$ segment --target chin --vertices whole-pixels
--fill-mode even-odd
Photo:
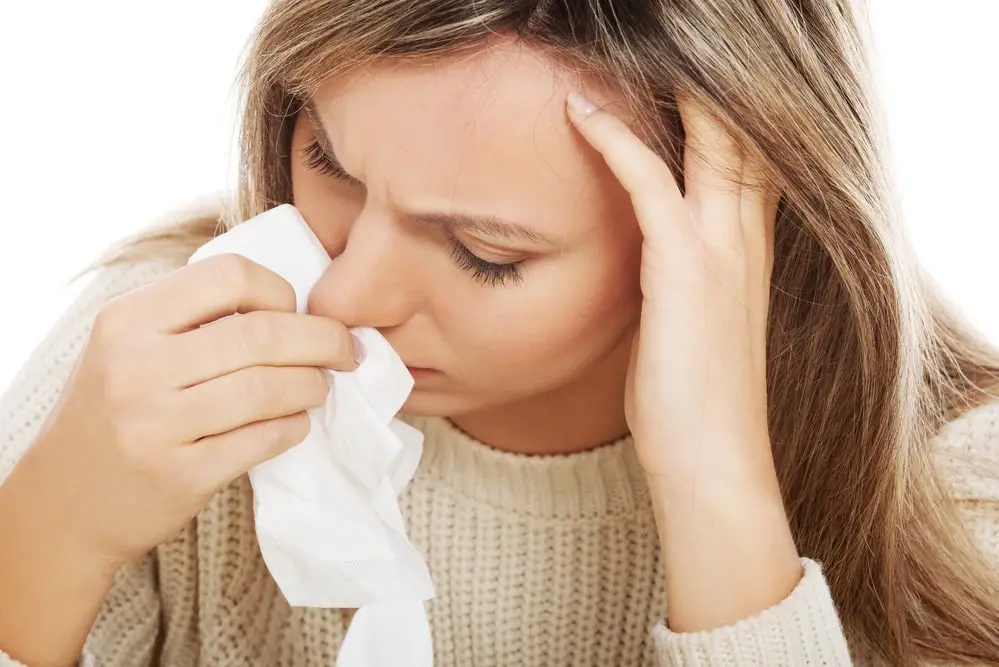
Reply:
[[[454,417],[495,407],[499,402],[483,397],[440,392],[424,391],[415,388],[400,411],[401,415],[413,417]]]

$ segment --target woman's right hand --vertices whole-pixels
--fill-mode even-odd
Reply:
[[[32,498],[60,511],[46,511],[48,517],[64,515],[66,523],[60,526],[78,545],[106,563],[120,565],[139,556],[170,537],[199,512],[220,488],[256,465],[303,441],[310,427],[306,410],[323,404],[330,389],[324,368],[349,371],[356,368],[353,338],[343,325],[330,319],[295,313],[295,295],[290,285],[273,272],[237,255],[221,255],[184,267],[161,280],[109,302],[96,319],[89,342],[72,373],[61,398],[31,450],[12,475],[25,475],[18,487],[31,490]]]

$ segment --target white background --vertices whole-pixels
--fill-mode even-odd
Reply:
[[[162,3],[130,0],[4,2],[0,12],[0,182],[0,390],[4,387],[79,287],[67,282],[107,245],[195,197],[221,190],[231,179],[235,91],[233,86],[239,58],[266,0],[174,0]],[[990,338],[999,342],[999,271],[996,267],[999,233],[996,193],[999,175],[999,3],[994,0],[871,0],[879,70],[899,179],[912,238],[925,263],[974,324]]]

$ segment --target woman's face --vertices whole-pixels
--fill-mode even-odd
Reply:
[[[378,64],[326,82],[296,121],[292,145],[293,200],[334,260],[309,297],[310,311],[347,324],[378,328],[412,370],[417,383],[405,410],[409,414],[456,416],[530,400],[555,390],[586,393],[597,378],[623,378],[641,301],[638,279],[641,238],[628,198],[596,153],[586,147],[565,119],[564,100],[571,87],[554,66],[526,48],[508,42],[485,48],[474,56],[418,65]],[[599,89],[587,86],[583,92],[600,102],[610,99]]]

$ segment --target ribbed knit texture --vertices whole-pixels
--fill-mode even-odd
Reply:
[[[569,665],[691,667],[831,667],[851,664],[847,645],[819,565],[806,559],[804,578],[784,602],[736,624],[703,633],[674,634],[665,627],[664,575],[655,525],[643,476],[629,439],[572,456],[530,457],[496,451],[464,435],[443,419],[414,419],[425,434],[425,453],[418,473],[400,501],[410,537],[426,556],[438,594],[428,605],[438,667],[481,665]],[[196,520],[145,558],[122,569],[93,630],[81,663],[85,667],[231,665],[332,666],[350,618],[350,611],[289,608],[265,569],[255,540],[250,486],[244,477],[218,494]],[[42,343],[0,402],[0,481],[30,444],[57,397],[87,338],[93,317],[108,299],[161,276],[174,267],[155,263],[105,270],[92,283]],[[960,458],[942,457],[963,513],[981,543],[993,556],[999,552],[999,485]],[[941,434],[941,448],[999,459],[999,407],[985,406],[954,423]],[[18,665],[0,651],[0,667]]]

